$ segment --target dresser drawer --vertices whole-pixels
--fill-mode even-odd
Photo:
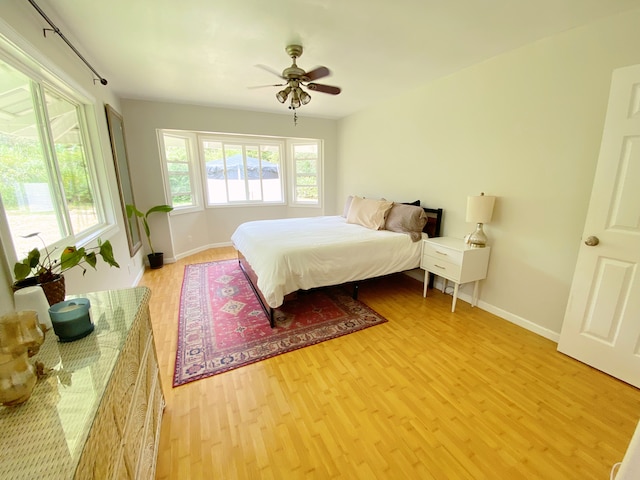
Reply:
[[[461,265],[453,263],[431,256],[424,255],[422,261],[421,268],[453,281],[455,282],[459,282],[461,274]]]
[[[445,246],[437,245],[427,242],[423,242],[423,257],[434,257],[453,264],[462,264],[463,252],[459,250]]]

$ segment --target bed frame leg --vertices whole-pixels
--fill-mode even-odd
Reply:
[[[359,287],[359,283],[357,281],[355,284],[354,282],[352,297],[354,300],[358,300]]]
[[[271,328],[275,328],[275,309],[270,307],[269,310],[269,318],[270,326]]]

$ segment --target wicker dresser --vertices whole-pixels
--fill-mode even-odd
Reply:
[[[30,399],[18,407],[0,407],[0,479],[150,479],[154,478],[159,435],[164,402],[159,376],[148,305],[150,292],[146,287],[108,291],[81,295],[90,299],[95,331],[85,338],[69,343],[59,343],[54,333],[48,331],[42,349],[34,358],[51,370],[46,377],[39,379]]]

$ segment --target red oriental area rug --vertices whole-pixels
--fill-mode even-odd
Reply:
[[[236,260],[186,265],[182,287],[178,327],[178,341],[173,382],[174,387],[221,373],[294,350],[383,323],[388,321],[362,303],[353,299],[344,288],[334,287],[298,292],[296,299],[288,300],[275,312],[276,328],[272,328],[254,292]]]

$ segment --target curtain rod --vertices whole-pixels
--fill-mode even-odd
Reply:
[[[52,29],[43,28],[43,33],[46,38],[46,31],[52,31],[59,35],[64,41],[73,51],[85,64],[98,78],[102,85],[107,85],[107,80],[97,73],[97,72],[88,62],[83,56],[71,43],[64,35],[60,30],[48,17],[43,11],[35,2],[35,0],[29,0],[30,3],[47,22],[52,28]]]

